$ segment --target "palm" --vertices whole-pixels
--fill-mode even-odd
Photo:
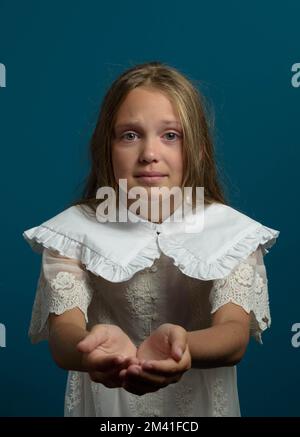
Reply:
[[[142,343],[138,349],[137,354],[137,358],[140,360],[164,360],[171,357],[171,347],[169,343],[169,334],[167,330],[161,327],[155,331]]]
[[[128,336],[117,326],[111,325],[105,327],[106,333],[105,340],[94,349],[97,351],[97,356],[101,357],[120,355],[127,357],[136,356],[136,348]]]
[[[136,347],[129,338],[118,326],[112,325],[95,325],[88,336],[80,342],[78,346],[83,355],[82,361],[83,365],[87,370],[92,380],[96,382],[101,382],[107,387],[112,388],[121,386],[122,382],[119,374],[122,369],[126,369],[129,365],[137,362],[136,353]]]
[[[186,332],[184,328],[170,323],[165,323],[153,332],[138,348],[137,353],[138,365],[129,366],[127,370],[125,369],[120,372],[120,376],[126,380],[123,386],[126,390],[134,394],[141,395],[155,391],[168,385],[179,381],[183,373],[190,368],[190,354],[187,345]]]

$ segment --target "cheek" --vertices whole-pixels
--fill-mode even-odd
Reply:
[[[115,177],[118,179],[123,177],[127,177],[132,171],[132,161],[133,161],[130,156],[130,155],[123,153],[119,150],[113,150],[112,153],[112,161]]]
[[[172,157],[172,167],[174,171],[174,175],[175,173],[177,176],[177,178],[181,176],[183,172],[183,158],[181,153],[178,153]]]

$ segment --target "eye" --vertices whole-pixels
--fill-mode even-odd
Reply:
[[[169,134],[174,135],[178,138],[180,138],[180,135],[175,132],[170,132],[172,131],[168,132],[164,135],[171,135]],[[177,139],[173,137],[174,141],[175,140]],[[172,141],[172,138],[171,139]]]
[[[121,139],[124,139],[130,141],[134,140],[134,136],[138,135],[137,134],[131,131],[128,131],[121,135]],[[172,141],[172,142],[176,140],[182,136],[178,134],[175,132],[171,132],[171,131],[164,134],[164,136],[169,135],[174,136],[168,139]],[[131,135],[131,137],[128,136]]]
[[[125,137],[129,135],[137,135],[133,132],[128,132],[124,133],[122,136],[121,134],[121,139],[125,139],[123,138],[128,139],[128,137],[126,138]],[[130,138],[129,139],[130,141]]]

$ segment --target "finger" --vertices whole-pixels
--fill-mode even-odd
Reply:
[[[130,357],[128,361],[128,366],[131,365],[140,365],[140,360],[136,357]]]
[[[143,363],[142,365],[142,369],[151,373],[157,373],[165,375],[173,375],[177,373],[181,373],[186,370],[187,370],[188,366],[188,363],[186,358],[184,354],[182,361],[178,362],[176,361],[171,358],[168,358],[164,360],[149,360]]]
[[[176,329],[172,329],[170,333],[170,337],[169,340],[171,348],[171,354],[173,358],[177,361],[180,361],[184,352],[186,348],[187,342],[187,334],[185,330],[181,328],[179,329],[180,328]]]
[[[105,356],[102,352],[97,349],[88,354],[88,359],[87,357],[89,368],[92,370],[96,370],[104,372],[111,371],[115,372],[119,372],[123,369],[127,369],[131,361],[131,357],[125,357],[120,354],[116,355],[109,355]]]
[[[103,328],[104,329],[99,329],[94,331],[89,334],[82,340],[77,344],[77,349],[81,352],[90,352],[93,350],[108,339],[108,334],[107,330]]]
[[[138,360],[132,362],[131,358],[129,363],[126,362],[125,360],[123,367],[122,365],[122,369],[119,373],[119,377],[123,380],[125,380],[127,372],[129,368],[134,369],[139,368],[141,371],[141,368]],[[134,371],[130,373],[135,373],[135,370],[132,370]],[[128,364],[128,365],[126,367],[126,364]]]
[[[128,369],[122,369],[119,373],[119,375],[120,379],[124,381],[126,376],[127,370]]]
[[[118,355],[104,356],[99,357],[99,353],[96,353],[99,351],[94,351],[89,354],[88,361],[89,369],[101,372],[105,372],[115,370],[116,367],[122,366],[123,362],[120,360],[120,356]]]
[[[145,366],[142,366],[142,371],[146,373],[144,374],[155,375],[159,375],[163,377],[171,378],[173,377],[175,378],[182,375],[182,373],[187,369],[182,370],[181,368],[176,367],[176,370],[175,368],[166,370],[167,369],[155,368],[156,367],[147,368],[146,363]]]
[[[120,368],[125,369],[127,369],[130,365],[135,364],[137,365],[139,361],[134,358],[130,357],[125,357],[120,355],[119,358],[120,356],[119,360],[116,360],[116,363],[120,365]],[[122,356],[122,360],[121,358]]]
[[[164,387],[169,384],[173,382],[178,381],[182,375],[183,372],[171,375],[169,374],[167,375],[157,374],[146,372],[142,369],[136,366],[131,366],[127,369],[126,373],[122,373],[122,377],[125,378],[126,382],[132,383],[136,384],[137,383],[149,385],[153,385],[157,388],[160,387]]]
[[[92,381],[99,383],[101,383],[108,388],[113,388],[122,387],[122,381],[114,374],[107,373],[95,371],[90,371],[89,374]]]

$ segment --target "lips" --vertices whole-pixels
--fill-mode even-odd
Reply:
[[[160,172],[152,171],[150,172],[141,172],[137,174],[137,177],[161,177],[166,176],[166,175]]]
[[[146,184],[152,184],[158,182],[159,182],[164,179],[163,178],[167,176],[162,173],[158,172],[144,172],[140,173],[136,176],[140,182],[142,182]]]

